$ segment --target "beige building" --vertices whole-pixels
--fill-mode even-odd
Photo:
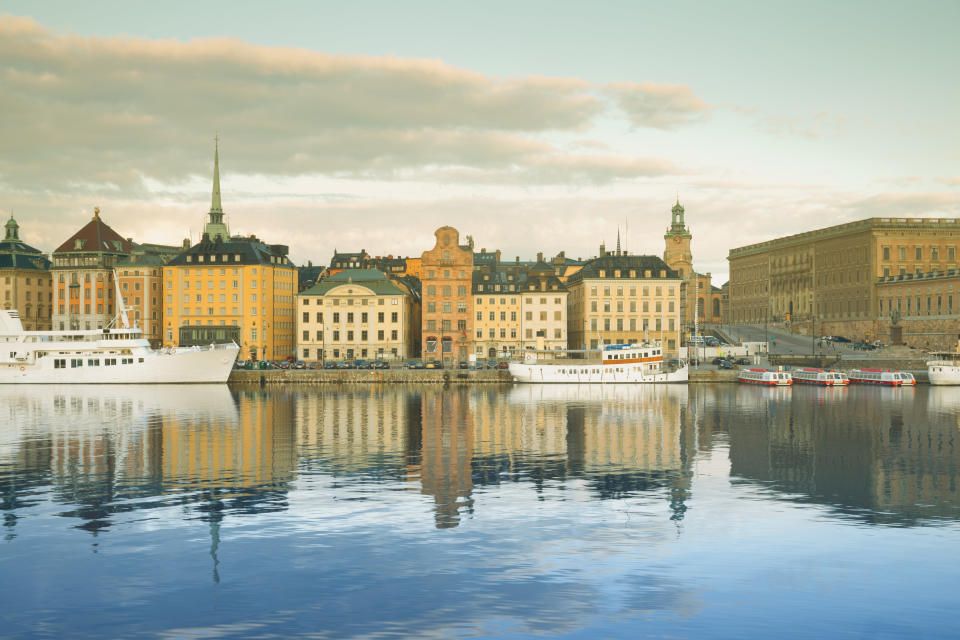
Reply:
[[[51,330],[52,281],[50,271],[50,262],[42,252],[22,242],[19,236],[19,226],[12,216],[5,225],[5,239],[0,244],[0,301],[4,308],[17,311],[24,329],[28,331]]]
[[[421,259],[422,305],[422,357],[427,359],[460,360],[465,361],[473,350],[474,332],[474,300],[471,294],[473,266],[473,245],[463,246],[459,245],[459,232],[452,227],[444,226],[435,231],[436,243],[434,248],[423,253]]]
[[[619,251],[618,255],[611,253],[589,261],[568,279],[566,284],[569,291],[567,311],[570,348],[596,348],[599,344],[632,343],[646,341],[661,341],[666,352],[676,352],[679,346],[682,329],[680,311],[682,277],[657,256],[627,255]]]
[[[945,271],[957,267],[957,248],[960,243],[960,220],[936,218],[872,218],[776,239],[731,250],[728,258],[730,266],[729,317],[724,320],[731,323],[784,323],[803,333],[838,334],[854,339],[873,338],[881,334],[878,280],[891,276]]]
[[[52,257],[53,299],[52,324],[54,330],[83,329],[101,329],[111,324],[116,317],[114,267],[132,252],[132,244],[103,222],[97,206],[90,222],[75,233],[54,251]]]
[[[511,272],[494,268],[484,268],[473,273],[473,288],[475,317],[474,322],[475,339],[473,345],[474,352],[479,359],[487,358],[508,357],[521,348],[522,332],[521,324],[522,316],[520,291],[521,283],[518,277]]]
[[[555,274],[554,270],[543,261],[542,254],[538,254],[538,262],[526,272],[522,288],[521,304],[522,318],[521,334],[522,338],[521,349],[531,348],[539,350],[563,350],[568,348],[567,331],[567,312],[568,292],[567,287]]]
[[[377,269],[347,269],[325,279],[297,296],[297,353],[300,360],[311,361],[369,359],[392,360],[407,358],[412,354],[419,327],[414,327],[413,299],[406,288]]]

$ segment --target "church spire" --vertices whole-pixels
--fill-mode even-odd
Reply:
[[[218,237],[223,241],[229,240],[229,230],[223,220],[223,212],[221,202],[219,164],[219,134],[217,133],[215,140],[215,156],[213,178],[212,198],[211,207],[209,213],[209,219],[204,228],[204,233],[211,241],[215,241]]]
[[[211,221],[213,221],[213,214],[218,214],[222,215],[222,210],[220,189],[219,166],[219,156],[218,151],[219,133],[215,138],[215,158],[213,178],[212,203],[210,212],[211,216]]]
[[[616,255],[621,255],[621,248],[620,231],[618,226],[617,234]]]

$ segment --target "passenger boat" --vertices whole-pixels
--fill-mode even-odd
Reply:
[[[948,385],[960,385],[960,348],[958,351],[950,352],[934,352],[930,354],[932,359],[926,362],[929,381],[931,385],[943,386]]]
[[[153,350],[139,328],[131,327],[88,330],[24,331],[16,310],[0,310],[0,384],[19,383],[25,384],[178,383],[225,383],[240,349],[235,343]]]
[[[805,368],[792,371],[792,378],[795,383],[810,384],[824,386],[845,386],[849,384],[849,379],[847,375],[841,372],[831,371],[815,368]]]
[[[906,372],[877,369],[854,369],[849,375],[850,382],[857,384],[871,384],[887,386],[911,386],[916,384],[916,380],[912,374]]]
[[[761,368],[752,368],[748,369],[741,369],[738,374],[739,383],[754,384],[769,386],[783,386],[792,384],[792,378],[789,372],[769,370]]]
[[[537,352],[526,352],[523,363],[509,363],[509,372],[517,382],[538,383],[663,383],[688,382],[688,366],[682,360],[675,369],[665,366],[662,348],[659,343],[651,344],[627,344],[605,345],[600,350],[600,360],[592,362],[575,358],[565,358],[561,361],[548,363],[539,361]]]

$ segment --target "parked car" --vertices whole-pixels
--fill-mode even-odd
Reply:
[[[336,369],[338,364],[332,361],[327,361],[323,363],[323,369],[327,370],[332,369]]]
[[[362,359],[358,359],[354,361],[355,368],[360,369],[372,369],[373,367],[372,363],[368,361]]]
[[[346,361],[340,361],[336,363],[336,368],[339,369],[352,369],[354,368],[354,364],[350,362]]]
[[[497,368],[498,364],[496,360],[488,360],[486,364],[486,368],[489,369],[493,369]]]
[[[468,367],[469,365],[467,361],[460,360],[457,365],[458,369],[464,370],[469,368]]]
[[[428,360],[424,365],[424,369],[439,369],[443,368],[442,363],[437,360]]]
[[[386,362],[381,360],[377,360],[373,362],[373,369],[390,369],[390,365]]]
[[[714,347],[719,346],[719,339],[715,337],[711,336],[705,336],[704,339],[706,346]]]
[[[693,366],[696,367],[700,365],[700,360],[696,358],[689,358],[688,361],[689,366]]]
[[[830,339],[834,342],[848,343],[853,342],[849,339],[841,336],[834,336]]]
[[[714,365],[718,365],[722,362],[726,360],[725,359],[720,357],[715,357],[710,363]]]
[[[729,360],[725,359],[721,360],[718,366],[721,369],[732,369],[735,367],[734,363]]]
[[[291,368],[295,369],[300,370],[306,369],[307,367],[306,363],[302,361],[296,361],[292,364]]]
[[[510,367],[509,366],[508,362],[504,361],[500,361],[497,365],[498,370],[499,369],[507,369]]]
[[[736,360],[736,364],[741,365],[750,365],[751,363],[750,359],[746,357],[741,357]]]
[[[409,369],[418,370],[426,368],[422,361],[408,361],[405,366]]]

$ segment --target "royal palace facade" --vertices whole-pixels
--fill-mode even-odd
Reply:
[[[839,334],[854,339],[889,339],[889,325],[881,322],[880,296],[881,284],[892,278],[936,272],[940,273],[957,268],[957,250],[960,243],[960,219],[926,218],[871,218],[772,240],[731,250],[728,257],[730,269],[729,300],[726,321],[733,324],[783,323],[804,334]]]

